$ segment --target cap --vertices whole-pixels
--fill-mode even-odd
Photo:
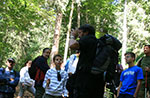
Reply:
[[[11,62],[15,63],[15,60],[13,58],[9,58],[8,61],[13,61]]]

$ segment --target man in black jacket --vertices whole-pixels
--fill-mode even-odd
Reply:
[[[74,98],[103,98],[104,89],[104,85],[103,74],[101,74],[95,75],[91,74],[91,67],[93,63],[95,57],[97,44],[97,40],[95,36],[95,31],[94,27],[91,26],[87,24],[82,26],[78,29],[78,30],[71,33],[70,42],[69,46],[70,46],[71,49],[79,49],[80,51],[79,61],[78,62],[75,74],[75,79],[74,88],[75,86],[74,93]],[[76,39],[78,36],[80,39],[78,42]]]
[[[49,57],[51,52],[49,48],[47,48],[43,49],[43,51],[42,56],[38,56],[35,60],[33,60],[32,64],[29,70],[30,77],[35,80],[35,90],[36,88],[35,98],[42,98],[43,95],[45,91],[43,87],[42,86],[44,79],[45,75],[47,71],[50,67],[48,65],[47,61]]]

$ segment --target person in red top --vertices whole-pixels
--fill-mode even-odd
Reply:
[[[35,90],[36,88],[35,98],[42,98],[43,95],[45,91],[43,87],[42,87],[45,76],[45,75],[47,71],[50,67],[48,65],[47,61],[50,55],[51,51],[49,48],[44,48],[43,51],[42,56],[38,56],[35,60],[33,60],[32,64],[29,70],[30,77],[35,80]],[[35,74],[31,74],[34,73],[35,70]]]

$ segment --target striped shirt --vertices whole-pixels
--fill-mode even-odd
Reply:
[[[55,69],[57,68],[53,68],[49,69],[46,73],[45,78],[43,84],[44,89],[45,87],[45,93],[53,96],[63,96],[61,95],[67,96],[68,94],[68,92],[66,88],[66,82],[68,77],[67,73],[63,70],[62,69],[59,71],[61,76],[61,81],[58,81],[57,76],[57,72],[59,72]],[[50,82],[49,87],[46,87],[46,80],[47,80],[50,79]]]

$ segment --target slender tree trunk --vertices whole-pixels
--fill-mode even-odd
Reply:
[[[67,34],[66,43],[64,57],[64,64],[66,62],[68,51],[69,43],[69,39],[71,28],[72,19],[74,7],[74,0],[72,0],[72,2],[70,14],[69,21]]]
[[[54,35],[53,40],[53,44],[51,54],[51,62],[53,57],[53,56],[58,53],[59,45],[60,32],[62,20],[63,14],[60,10],[59,12],[57,12],[56,20],[55,27]]]
[[[126,67],[125,64],[124,54],[125,54],[127,46],[126,47],[127,43],[127,0],[125,0],[124,9],[124,24],[123,29],[124,31],[122,35],[123,35],[123,41],[122,52],[122,56],[121,60],[122,58],[121,63],[124,69]]]
[[[79,29],[80,25],[80,13],[81,15],[80,10],[80,5],[81,7],[80,3],[81,5],[80,1],[81,0],[79,0],[77,4],[77,12],[78,16],[77,21],[77,26]]]

